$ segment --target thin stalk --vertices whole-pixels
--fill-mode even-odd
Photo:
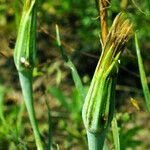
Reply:
[[[87,132],[88,144],[89,150],[102,150],[103,148],[104,143],[106,135],[106,131],[107,132],[105,129],[102,133],[98,134],[94,134],[88,131]]]
[[[7,125],[4,115],[4,97],[6,90],[5,88],[0,85],[0,121],[1,121],[3,125]]]
[[[43,150],[42,141],[40,135],[39,129],[36,121],[34,108],[33,101],[32,81],[32,75],[35,62],[36,52],[36,12],[37,14],[36,8],[37,4],[37,0],[28,0],[24,1],[24,4],[22,16],[20,22],[17,39],[15,47],[14,56],[14,61],[18,72],[22,90],[24,100],[28,111],[29,117],[33,130],[36,142],[37,148],[39,150]]]
[[[33,99],[32,84],[32,73],[31,75],[32,71],[29,75],[29,72],[25,73],[19,73],[19,77],[21,86],[24,99],[26,106],[29,116],[30,121],[32,126],[35,138],[36,143],[38,150],[43,150],[42,142],[41,139],[39,130],[35,117],[36,119],[35,114],[33,103]]]
[[[115,150],[120,150],[120,146],[119,133],[117,121],[115,114],[112,121],[112,128],[113,138],[114,142]]]
[[[47,99],[45,101],[47,107],[48,115],[48,120],[49,128],[48,141],[47,150],[52,150],[52,126],[51,122],[52,122],[51,116],[50,109]]]

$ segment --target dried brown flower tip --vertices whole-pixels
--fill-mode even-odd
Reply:
[[[101,66],[102,65],[104,60],[108,53],[110,54],[110,56],[108,64],[112,64],[111,63],[117,55],[117,54],[122,52],[124,49],[126,43],[129,39],[133,33],[133,27],[132,23],[128,20],[126,14],[124,13],[119,13],[114,20],[111,28],[107,36],[106,43],[104,46],[103,52],[100,59],[100,68]]]
[[[99,67],[97,68],[101,68],[102,66],[106,66],[106,68],[111,65],[113,61],[118,54],[120,55],[121,53],[124,49],[126,43],[129,39],[131,36],[133,32],[133,27],[132,23],[128,20],[126,14],[124,13],[119,13],[114,20],[111,28],[107,36],[106,43],[104,46],[104,48],[101,56],[99,62]],[[107,61],[104,60],[108,59],[107,60]]]
[[[121,51],[123,51],[124,47],[126,43],[129,39],[133,33],[133,27],[132,23],[128,20],[126,14],[124,13],[119,13],[116,17],[113,23],[109,33],[107,37],[106,46],[105,44],[106,48],[105,46],[106,49],[105,49],[107,52],[107,48],[108,46],[108,50],[112,45],[113,49],[112,47],[113,51],[115,57],[117,53]]]

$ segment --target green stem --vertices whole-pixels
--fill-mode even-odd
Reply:
[[[21,85],[23,95],[27,109],[29,116],[30,121],[32,126],[35,137],[37,148],[39,150],[43,150],[42,142],[41,139],[39,129],[35,118],[35,114],[33,102],[33,98],[32,85],[32,69],[29,74],[29,71],[25,72],[21,73],[23,72],[19,72],[19,77]]]
[[[104,143],[106,135],[106,132],[108,131],[105,130],[99,134],[95,134],[88,131],[87,132],[88,144],[89,150],[103,150]]]
[[[112,122],[112,128],[113,138],[114,142],[115,150],[120,150],[120,145],[119,132],[117,122],[116,116],[114,115]]]

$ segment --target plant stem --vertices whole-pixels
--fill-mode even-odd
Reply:
[[[19,71],[19,77],[21,85],[23,95],[27,109],[29,114],[29,118],[32,126],[35,137],[37,148],[39,150],[43,150],[42,142],[41,139],[40,134],[37,123],[35,118],[35,114],[33,102],[33,98],[32,85],[32,69],[29,74],[29,71],[21,73]]]
[[[120,150],[120,144],[119,133],[117,121],[116,116],[115,114],[112,121],[112,128],[113,138],[114,142],[115,150]]]
[[[24,100],[29,114],[29,118],[32,126],[36,142],[37,148],[39,150],[43,150],[43,148],[39,130],[38,127],[35,116],[35,114],[33,102],[32,80],[32,74],[35,62],[36,54],[36,21],[37,9],[36,11],[37,4],[37,0],[25,0],[24,3],[23,11],[22,16],[20,22],[17,39],[14,52],[14,61],[18,72],[22,90]]]
[[[95,134],[87,131],[88,144],[89,150],[102,150],[103,148],[104,143],[106,134],[107,131],[105,130],[99,134]]]

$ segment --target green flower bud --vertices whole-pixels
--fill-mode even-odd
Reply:
[[[24,3],[23,13],[21,19],[19,28],[18,33],[17,39],[14,52],[14,59],[16,67],[19,72],[25,71],[31,69],[33,69],[35,60],[36,50],[36,43],[35,45],[36,37],[36,0],[26,0],[25,5]]]
[[[92,133],[99,133],[101,132],[109,126],[112,119],[113,114],[114,110],[114,98],[116,79],[118,72],[118,67],[119,63],[118,62],[120,55],[122,52],[124,48],[126,43],[130,37],[132,33],[132,25],[123,13],[119,13],[121,14],[118,14],[113,23],[109,33],[107,37],[106,43],[103,50],[102,54],[100,58],[93,77],[89,90],[85,99],[85,101],[82,112],[82,116],[83,118],[84,124],[87,130]]]

